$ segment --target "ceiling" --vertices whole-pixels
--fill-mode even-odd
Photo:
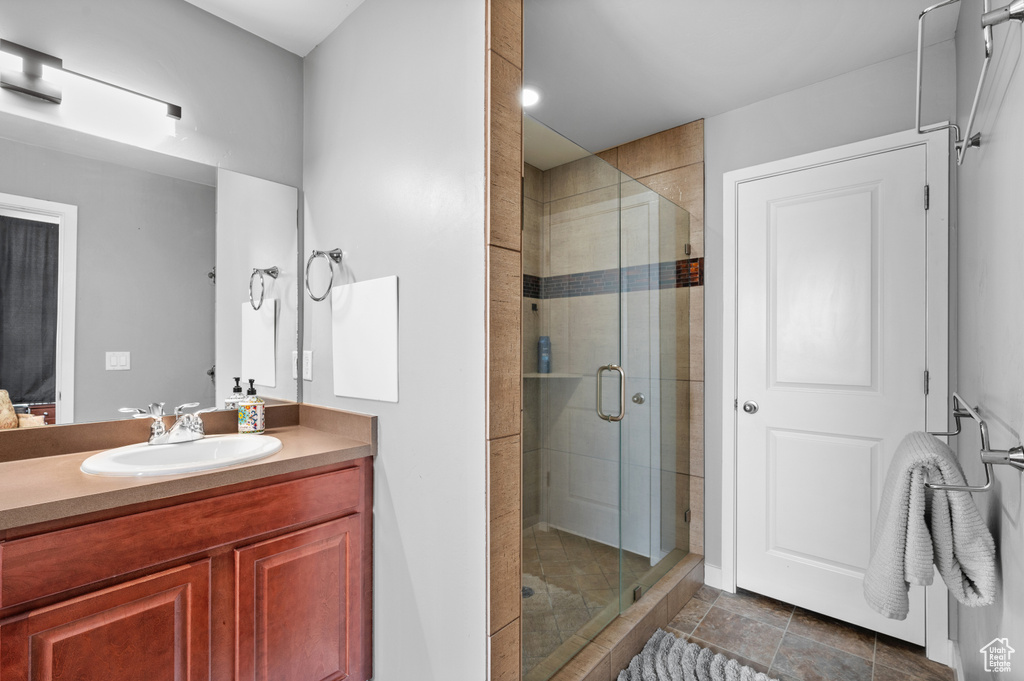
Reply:
[[[918,14],[935,0],[617,0],[524,0],[524,82],[540,91],[542,100],[528,113],[590,151],[598,151],[701,118],[705,118],[916,50]],[[926,40],[930,44],[954,37],[958,4],[928,14]]]
[[[524,82],[542,92],[542,100],[529,114],[592,152],[601,150],[700,118],[705,118],[916,50],[917,15],[936,0],[631,0],[524,0]],[[365,0],[186,0],[304,58]],[[930,13],[926,40],[929,44],[952,38],[956,27],[958,4]]]
[[[189,3],[242,28],[303,58],[336,29],[364,0],[185,0]]]

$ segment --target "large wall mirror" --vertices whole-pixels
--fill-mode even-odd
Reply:
[[[203,408],[222,406],[234,376],[260,372],[256,386],[262,397],[295,401],[298,387],[292,377],[291,354],[295,349],[298,317],[296,189],[143,150],[41,125],[26,126],[10,138],[0,138],[0,385],[16,404],[31,403],[34,413],[47,412],[47,422],[78,423],[126,418],[118,409],[164,402],[168,412],[181,403],[198,402]],[[255,278],[255,295],[265,297],[261,312],[250,308],[249,283],[252,269],[278,267],[279,277]],[[254,210],[245,195],[255,190],[260,204]],[[255,340],[242,331],[254,327],[263,335]],[[268,193],[280,200],[273,206],[264,203]],[[218,191],[218,182],[232,188]]]

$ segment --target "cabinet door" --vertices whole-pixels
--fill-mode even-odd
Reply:
[[[210,603],[210,560],[203,560],[26,613],[0,623],[0,680],[5,681],[138,681],[205,681],[209,679]]]
[[[236,678],[240,681],[331,681],[354,678],[365,673],[369,665],[362,642],[368,611],[365,601],[361,513],[348,516],[235,550],[236,582]]]

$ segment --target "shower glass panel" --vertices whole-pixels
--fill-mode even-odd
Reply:
[[[689,468],[689,289],[699,274],[688,259],[689,215],[680,207],[529,117],[524,118],[526,161],[523,204],[523,628],[523,676],[528,679],[547,680],[633,602],[636,586],[645,592],[688,552]]]

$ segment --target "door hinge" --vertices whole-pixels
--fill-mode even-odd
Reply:
[[[546,486],[550,487],[550,472],[549,470],[546,474]]]
[[[924,185],[924,210],[929,210],[930,204],[930,189],[929,185]]]
[[[924,390],[924,394],[927,395],[929,394],[929,384],[930,378],[928,370],[924,370],[924,379],[923,384]]]
[[[690,509],[687,509],[684,513],[684,522],[686,523],[690,523]]]
[[[738,398],[737,398],[735,399],[734,400],[734,411],[738,410]]]

